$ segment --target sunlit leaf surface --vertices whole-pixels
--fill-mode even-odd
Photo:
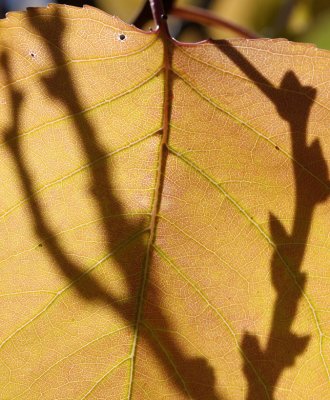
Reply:
[[[109,399],[290,400],[330,399],[329,265],[330,223],[328,162],[330,158],[330,54],[308,45],[295,44],[280,40],[238,40],[185,45],[164,39],[157,33],[145,33],[93,8],[54,6],[10,14],[0,25],[0,130],[1,134],[0,161],[1,200],[0,205],[0,396],[1,400]]]

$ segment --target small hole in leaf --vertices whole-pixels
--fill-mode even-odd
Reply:
[[[36,57],[36,53],[32,51],[30,51],[29,54],[31,57],[31,58],[35,59]]]
[[[126,39],[126,35],[124,34],[119,34],[118,38],[119,38],[120,41],[125,41]]]
[[[276,144],[275,149],[278,150],[279,150],[279,148]]]

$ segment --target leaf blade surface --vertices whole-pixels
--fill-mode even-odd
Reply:
[[[8,239],[2,244],[1,314],[5,323],[1,332],[2,398],[119,398],[145,399],[149,398],[238,399],[306,398],[306,383],[319,398],[326,398],[329,391],[327,311],[329,307],[326,286],[329,243],[329,183],[325,161],[329,155],[329,113],[327,108],[329,52],[279,40],[208,42],[195,45],[165,44],[171,53],[171,75],[167,83],[164,69],[164,43],[156,33],[144,33],[92,8],[51,7],[10,15],[1,26],[2,57],[1,180],[4,184],[2,211],[2,236]],[[169,135],[165,150],[161,143],[165,107],[170,106]],[[167,86],[170,90],[170,104],[163,104]],[[320,139],[320,145],[312,144],[314,138]]]

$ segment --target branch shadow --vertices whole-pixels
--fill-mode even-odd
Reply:
[[[283,77],[279,87],[274,86],[267,78],[250,63],[248,59],[236,49],[227,41],[216,42],[218,49],[230,59],[259,89],[273,104],[279,116],[288,123],[290,130],[292,153],[292,166],[294,174],[295,196],[295,203],[294,220],[291,232],[287,232],[280,220],[271,213],[269,217],[269,223],[274,250],[270,267],[273,286],[276,292],[276,299],[273,311],[271,326],[266,347],[262,349],[257,337],[246,331],[241,344],[243,355],[243,369],[248,385],[247,400],[275,399],[276,386],[284,370],[294,364],[296,360],[306,349],[310,340],[310,335],[298,336],[292,330],[299,303],[302,297],[307,278],[306,273],[301,271],[308,238],[310,231],[314,212],[317,205],[328,200],[330,185],[327,165],[323,155],[319,140],[314,140],[309,146],[308,141],[307,129],[310,112],[318,91],[310,86],[303,86],[293,71],[287,71]]]
[[[137,293],[141,291],[143,272],[142,266],[147,256],[147,248],[143,237],[150,229],[145,227],[147,220],[135,223],[125,216],[125,211],[113,188],[108,156],[98,141],[95,129],[84,113],[84,108],[75,85],[71,71],[67,68],[63,48],[63,43],[66,24],[59,8],[55,8],[51,20],[44,20],[39,9],[30,8],[27,12],[27,17],[31,26],[36,34],[43,38],[54,67],[52,72],[40,78],[40,82],[49,96],[63,106],[67,114],[71,116],[76,136],[87,163],[91,166],[90,191],[102,222],[108,245],[108,257],[113,257],[122,272],[129,295],[128,299],[118,299],[104,283],[92,277],[84,267],[72,259],[65,251],[48,221],[47,214],[37,195],[33,174],[25,160],[20,134],[20,124],[24,102],[24,92],[13,85],[11,61],[8,52],[2,51],[0,59],[8,88],[8,97],[10,104],[12,124],[5,132],[6,145],[14,161],[21,186],[28,201],[28,207],[35,233],[43,247],[58,269],[82,298],[88,301],[99,301],[114,309],[123,320],[133,326],[133,332],[138,331],[153,355],[159,362],[174,386],[185,396],[198,400],[220,400],[224,398],[217,392],[214,371],[205,358],[201,357],[192,358],[185,354],[174,335],[170,322],[162,312],[161,303],[161,295],[154,286],[147,288],[159,313],[158,318],[162,327],[163,336],[160,340],[153,331],[151,323],[142,318],[139,322],[134,316],[138,315]],[[120,250],[127,244],[134,242],[134,253],[142,256],[138,267],[129,265]],[[118,238],[118,231],[127,233],[125,237]],[[134,365],[136,354],[131,354],[132,361]],[[112,248],[111,243],[121,242]]]

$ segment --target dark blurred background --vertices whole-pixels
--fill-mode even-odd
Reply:
[[[191,5],[204,8],[225,19],[235,23],[254,32],[263,37],[285,37],[294,41],[315,43],[320,48],[330,49],[330,0],[174,0],[175,6],[182,7]],[[141,12],[145,6],[145,0],[65,0],[59,0],[58,3],[80,6],[87,4],[97,7],[119,17],[128,23],[136,23],[140,27],[147,29],[153,25],[149,20],[150,14],[145,8],[141,15]],[[211,37],[215,39],[237,37],[238,35],[231,31],[223,28],[202,27],[194,23],[183,22],[174,17],[170,19],[171,31],[174,36],[183,41],[196,41]],[[57,1],[37,0],[0,0],[0,10],[2,19],[7,11],[19,10],[35,6],[44,6],[50,2],[54,3]],[[171,0],[166,3],[173,3]]]

